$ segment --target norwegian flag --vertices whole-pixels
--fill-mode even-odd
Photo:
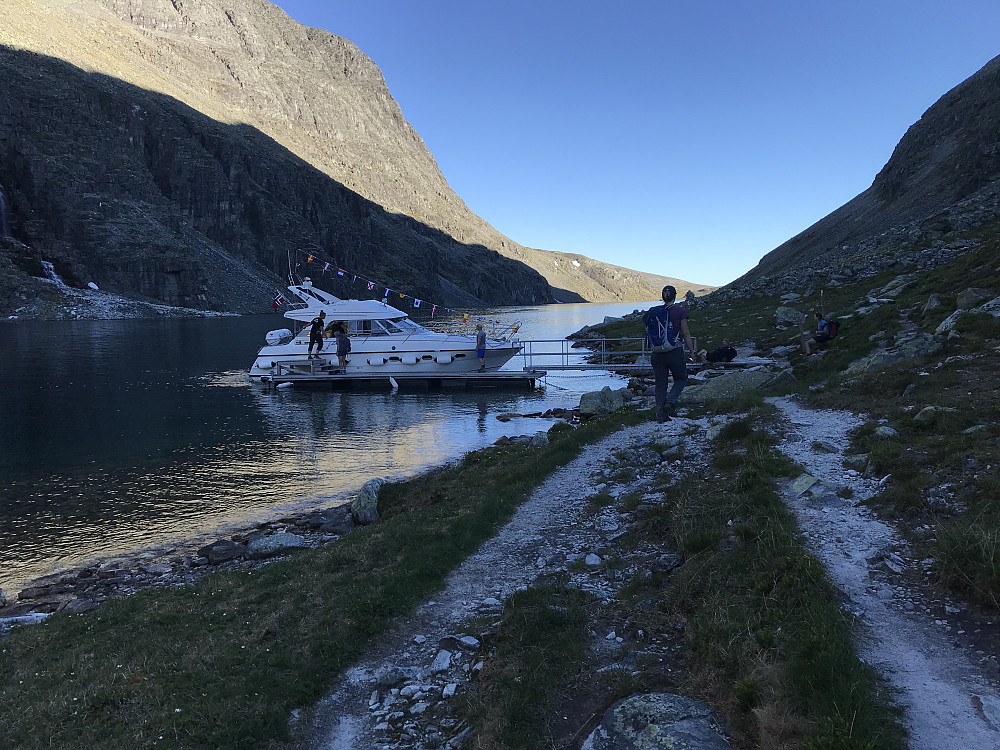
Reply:
[[[413,307],[415,308],[419,308],[421,304],[421,300],[417,299],[414,299],[414,302]]]
[[[370,281],[367,281],[367,286],[368,290],[374,290],[375,286],[374,282]]]
[[[344,276],[346,272],[342,269],[339,269],[338,267],[337,273],[339,277],[343,277]]]

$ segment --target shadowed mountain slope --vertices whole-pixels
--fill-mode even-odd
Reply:
[[[250,125],[351,191],[395,214],[403,214],[468,246],[481,245],[535,269],[554,287],[550,300],[643,300],[657,297],[660,287],[671,280],[592,261],[577,266],[560,254],[523,247],[509,240],[472,212],[450,188],[424,142],[404,118],[376,65],[350,42],[325,31],[304,27],[264,0],[6,0],[0,7],[0,43],[66,60],[84,70],[99,72],[146,90],[162,93],[221,123]],[[333,255],[340,249],[313,238]],[[19,125],[37,114],[24,110]],[[675,279],[682,292],[695,286]]]
[[[755,268],[725,288],[729,290],[777,291],[831,279],[844,281],[869,275],[901,260],[902,255],[921,243],[931,243],[947,235],[972,229],[1000,217],[1000,56],[943,96],[907,131],[869,189],[812,226],[765,255]]]
[[[286,269],[288,248],[334,248],[336,263],[415,295],[452,305],[519,303],[541,304],[552,300],[546,280],[527,267],[482,246],[464,244],[405,215],[391,213],[326,176],[250,126],[222,124],[170,98],[36,54],[0,47],[0,73],[7,95],[0,100],[0,184],[4,185],[13,236],[27,247],[9,241],[4,245],[21,270],[40,276],[40,252],[71,287],[94,281],[103,289],[179,306],[245,312],[266,311]],[[345,295],[352,290],[332,278],[326,285]]]

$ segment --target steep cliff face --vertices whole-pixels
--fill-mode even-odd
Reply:
[[[315,247],[337,263],[416,294],[447,304],[543,303],[552,300],[547,282],[533,271],[488,249],[459,242],[404,215],[390,213],[318,171],[249,125],[223,125],[171,99],[40,55],[0,47],[0,73],[7,95],[0,99],[0,175],[10,216],[10,233],[29,248],[6,254],[24,271],[37,274],[41,252],[68,284],[80,286],[94,280],[104,289],[180,306],[247,312],[265,310],[285,268],[287,249]]]
[[[971,229],[1000,217],[1000,80],[1000,56],[957,87],[945,94],[907,131],[869,189],[763,257],[753,270],[726,287],[733,290],[753,289],[775,291],[816,278],[866,276],[895,261],[915,246],[952,233]]]
[[[281,9],[261,0],[6,0],[0,6],[0,44],[38,52],[175,99],[223,124],[247,124],[345,187],[393,214],[402,214],[428,227],[427,236],[447,235],[464,245],[483,246],[535,269],[558,289],[558,298],[566,300],[648,299],[657,296],[660,281],[654,277],[648,286],[616,281],[627,276],[624,269],[606,265],[606,273],[588,275],[571,264],[560,269],[558,256],[515,244],[469,210],[448,185],[429,150],[403,116],[375,64],[348,41],[324,31],[306,28],[292,21]],[[629,283],[646,277],[633,272]],[[237,231],[228,224],[219,234]]]

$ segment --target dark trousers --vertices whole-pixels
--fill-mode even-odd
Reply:
[[[669,352],[652,352],[650,359],[655,379],[654,396],[657,409],[663,409],[667,403],[676,404],[687,381],[685,353],[682,348],[678,347]],[[668,395],[667,389],[668,377],[672,377],[673,383]]]

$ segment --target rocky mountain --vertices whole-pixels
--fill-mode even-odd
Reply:
[[[912,264],[923,266],[945,260],[968,245],[963,241],[948,241],[952,235],[973,229],[1000,217],[1000,76],[1000,56],[939,99],[904,135],[871,187],[834,212],[764,256],[755,268],[726,287],[726,292],[741,293],[749,291],[781,292],[789,288],[861,278],[893,265]]]
[[[0,184],[7,210],[6,273],[0,268],[0,295],[26,297],[24,272],[37,277],[42,256],[73,286],[95,280],[104,288],[171,304],[237,310],[258,309],[281,282],[287,248],[313,247],[341,264],[445,304],[518,303],[656,299],[663,284],[673,283],[683,292],[695,285],[563,254],[523,247],[509,240],[469,210],[448,185],[428,149],[394,102],[376,65],[346,39],[298,24],[265,0],[5,0],[0,6],[0,78],[5,83],[0,109]]]

